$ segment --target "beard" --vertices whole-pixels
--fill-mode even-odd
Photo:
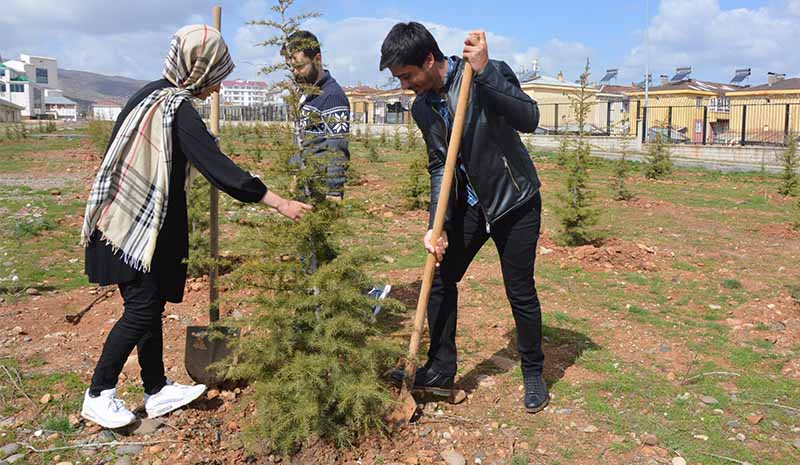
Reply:
[[[315,84],[319,79],[321,73],[317,66],[313,65],[306,76],[300,75],[295,78],[300,84],[311,85]]]

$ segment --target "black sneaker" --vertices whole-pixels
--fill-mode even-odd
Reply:
[[[425,392],[440,396],[450,396],[454,383],[454,375],[445,375],[428,368],[423,367],[418,369],[417,368],[413,390]],[[390,377],[394,382],[403,383],[404,369],[396,369],[391,372]]]
[[[524,401],[524,407],[528,413],[536,413],[542,410],[548,405],[550,397],[548,391],[547,386],[541,374],[536,375],[524,376],[524,388],[525,392]]]

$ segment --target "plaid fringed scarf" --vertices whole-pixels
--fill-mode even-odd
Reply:
[[[174,117],[181,103],[218,84],[233,71],[234,66],[225,43],[217,30],[205,25],[195,25],[182,28],[173,37],[162,76],[175,86],[155,91],[139,103],[126,117],[107,151],[97,174],[88,199],[82,231],[82,245],[87,245],[95,229],[100,231],[103,241],[111,245],[115,253],[121,249],[124,262],[137,270],[149,272],[159,231],[166,218],[170,175],[172,167],[172,133]]]

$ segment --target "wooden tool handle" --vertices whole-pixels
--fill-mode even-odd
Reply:
[[[447,209],[464,125],[467,106],[472,82],[473,70],[468,62],[464,60],[464,69],[456,109],[445,165],[445,169],[439,194],[431,238],[434,248],[442,234]],[[409,352],[404,375],[405,382],[403,388],[410,390],[413,386],[416,367],[416,359],[423,330],[435,268],[437,262],[435,254],[429,254],[426,260],[421,288],[414,321],[414,328],[409,346]]]
[[[212,185],[210,189],[210,252],[212,260],[209,272],[209,320],[212,322],[219,320],[219,294],[217,282],[218,272],[218,255],[219,248],[218,244],[219,232],[219,191]],[[220,133],[219,120],[219,112],[220,108],[219,97],[219,92],[212,93],[211,110],[211,131],[215,137],[219,137]],[[221,7],[215,5],[212,9],[212,27],[221,32]]]

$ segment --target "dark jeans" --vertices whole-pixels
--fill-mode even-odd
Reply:
[[[458,283],[462,278],[472,260],[488,239],[492,238],[499,253],[506,294],[509,300],[516,325],[518,350],[520,354],[523,375],[542,374],[544,355],[541,347],[542,329],[541,309],[534,283],[534,266],[537,243],[540,231],[541,207],[541,196],[537,193],[535,197],[500,220],[487,231],[485,218],[479,206],[462,208],[455,212],[447,230],[449,244],[444,259],[435,272],[428,308],[428,319],[431,343],[426,366],[445,375],[455,375],[457,360],[455,339],[457,319]]]
[[[146,394],[156,394],[166,383],[163,358],[162,317],[166,302],[160,295],[155,283],[150,274],[143,274],[139,279],[118,285],[124,301],[124,312],[108,335],[91,381],[90,394],[96,396],[103,390],[114,388],[126,361],[133,348],[137,347],[142,380]]]

